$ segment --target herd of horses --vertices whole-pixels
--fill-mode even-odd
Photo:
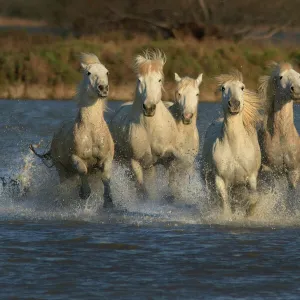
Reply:
[[[50,159],[58,172],[61,182],[76,175],[81,179],[79,194],[81,199],[88,199],[91,193],[89,182],[89,175],[94,172],[100,172],[104,189],[104,207],[113,207],[110,183],[113,159],[129,167],[134,177],[139,196],[151,199],[156,198],[156,165],[163,165],[167,171],[170,189],[173,199],[181,198],[181,185],[195,170],[195,161],[200,149],[199,133],[196,125],[199,95],[199,87],[202,81],[202,73],[195,79],[188,77],[181,77],[175,73],[176,88],[174,102],[162,102],[162,96],[164,77],[163,68],[167,58],[161,50],[148,50],[134,58],[134,68],[137,78],[134,102],[122,104],[107,124],[104,118],[105,102],[109,92],[108,71],[95,54],[84,53],[79,57],[84,76],[80,84],[75,98],[78,104],[78,112],[75,120],[63,124],[53,137],[50,149],[47,153],[39,154],[31,144],[31,150],[46,162]],[[258,91],[251,91],[245,88],[242,75],[238,70],[215,77],[221,93],[221,103],[224,116],[211,123],[205,134],[200,172],[213,200],[218,199],[225,214],[231,214],[233,209],[231,199],[235,188],[242,187],[247,191],[246,213],[251,211],[257,200],[256,194],[259,180],[273,180],[280,176],[286,176],[290,188],[294,190],[299,182],[300,170],[300,143],[299,136],[294,124],[293,107],[293,100],[300,100],[300,76],[289,63],[272,63],[269,75],[260,77]]]

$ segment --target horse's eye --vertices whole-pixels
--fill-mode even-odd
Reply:
[[[87,75],[90,76],[92,74],[89,72],[87,72]]]
[[[178,93],[178,96],[181,97],[181,93]]]
[[[199,96],[199,93],[197,93],[196,96]]]
[[[223,85],[221,89],[222,91],[223,93],[225,91],[225,87]]]
[[[109,72],[107,72],[107,77],[109,74]]]
[[[242,92],[243,91],[245,87],[241,87]]]
[[[280,76],[279,79],[282,80],[283,76]]]
[[[159,83],[160,82],[163,80],[159,79]]]

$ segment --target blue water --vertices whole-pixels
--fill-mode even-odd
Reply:
[[[277,194],[266,197],[256,215],[247,219],[238,215],[229,220],[224,219],[209,205],[203,185],[197,176],[192,179],[186,191],[188,197],[181,203],[167,204],[162,201],[141,203],[136,197],[131,183],[126,176],[126,172],[122,166],[114,165],[112,184],[116,210],[107,213],[101,209],[101,189],[95,180],[92,198],[84,208],[76,204],[78,188],[75,182],[60,186],[55,171],[44,166],[29,152],[28,145],[32,142],[36,143],[43,139],[43,146],[47,146],[54,131],[61,121],[72,117],[76,112],[74,102],[36,101],[2,101],[0,103],[0,132],[1,136],[0,165],[0,176],[20,177],[30,189],[24,196],[13,190],[0,190],[0,299],[194,299],[300,299],[300,215],[297,209],[292,213],[287,210],[285,204],[289,199],[283,184],[279,186]],[[208,125],[218,114],[219,104],[200,104],[198,126],[202,138]],[[107,119],[120,103],[113,101],[107,114]],[[162,169],[158,175],[161,179],[162,192],[166,183]],[[300,109],[296,107],[296,125],[300,126]]]

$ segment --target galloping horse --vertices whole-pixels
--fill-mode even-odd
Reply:
[[[88,175],[92,172],[99,171],[102,175],[102,180],[104,187],[104,207],[112,206],[112,201],[110,187],[111,169],[114,152],[114,144],[103,114],[105,106],[105,101],[108,95],[109,88],[108,81],[108,71],[105,67],[94,54],[83,54],[79,57],[83,71],[83,79],[78,88],[78,92],[76,98],[79,107],[76,119],[68,123],[63,124],[53,137],[50,150],[44,154],[38,154],[31,144],[32,151],[38,156],[43,159],[51,159],[58,172],[61,182],[70,177],[76,175],[80,175],[81,183],[79,194],[82,199],[87,199],[90,195],[91,191],[88,180]]]
[[[224,118],[219,119],[212,123],[206,132],[203,151],[203,165],[202,176],[213,196],[220,197],[222,201],[224,214],[229,216],[232,213],[229,193],[231,189],[239,185],[248,185],[251,191],[256,191],[258,173],[261,163],[261,154],[256,131],[256,124],[260,119],[260,115],[259,111],[261,102],[257,94],[246,89],[240,72],[236,71],[228,75],[221,75],[217,77],[218,84],[222,92],[222,106],[224,114]],[[248,203],[249,209],[255,203]]]

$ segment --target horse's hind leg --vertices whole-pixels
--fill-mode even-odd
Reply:
[[[86,165],[84,161],[76,155],[72,155],[71,159],[72,159],[73,168],[76,170],[80,177],[81,181],[81,185],[79,193],[80,198],[84,200],[85,200],[90,196],[91,192],[90,186],[89,185],[87,176],[88,170]]]
[[[104,202],[103,207],[108,208],[109,208],[113,207],[113,203],[111,193],[110,183],[111,173],[112,163],[112,159],[107,159],[103,164],[102,183],[103,181],[104,189],[104,193],[103,198],[104,196]]]

